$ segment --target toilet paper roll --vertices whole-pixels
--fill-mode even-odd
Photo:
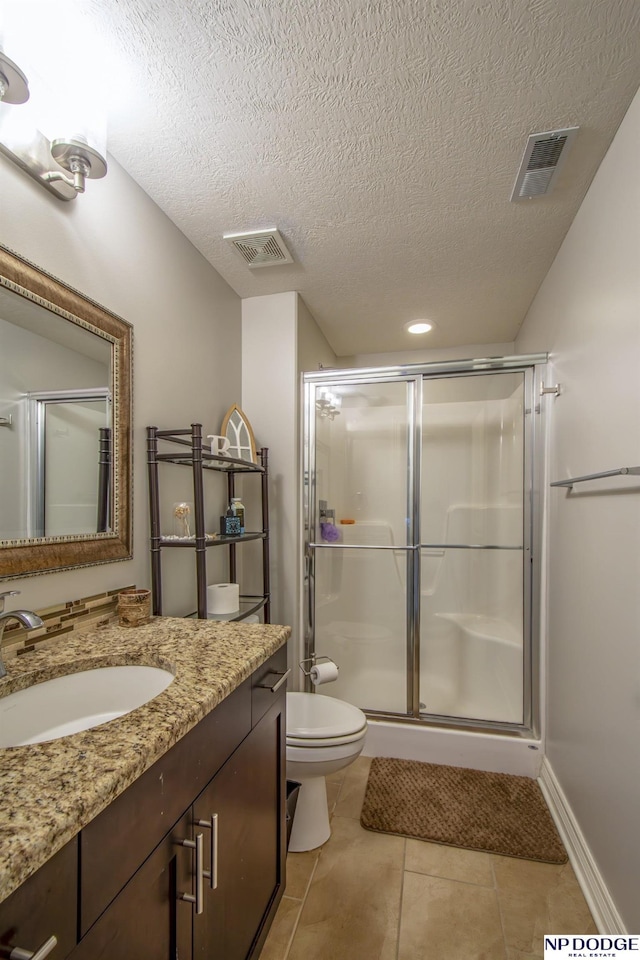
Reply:
[[[207,612],[210,614],[227,614],[236,612],[239,608],[239,585],[236,583],[221,583],[217,584],[213,584],[207,587]]]
[[[315,686],[334,681],[338,678],[339,668],[333,661],[329,661],[313,666],[310,671],[310,679]]]

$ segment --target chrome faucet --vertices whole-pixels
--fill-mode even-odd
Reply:
[[[23,610],[4,611],[4,598],[7,596],[13,596],[18,595],[21,591],[7,591],[0,594],[0,679],[6,676],[6,669],[3,662],[1,652],[2,640],[5,628],[7,624],[10,620],[15,619],[27,629],[34,629],[38,627],[44,626],[42,619],[34,612]]]

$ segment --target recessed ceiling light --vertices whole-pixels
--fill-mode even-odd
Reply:
[[[425,320],[417,320],[415,321],[410,321],[404,325],[404,329],[409,333],[417,335],[427,333],[431,331],[435,325],[433,322]]]

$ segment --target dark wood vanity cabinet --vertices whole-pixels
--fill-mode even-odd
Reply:
[[[3,945],[36,949],[49,933],[66,925],[66,939],[50,954],[51,960],[192,960],[256,960],[284,890],[286,848],[285,825],[285,686],[278,683],[286,669],[286,648],[282,649],[197,725],[0,907],[0,958]],[[50,902],[43,898],[42,890],[49,890]],[[51,892],[51,876],[55,876],[55,891]]]
[[[201,915],[194,910],[193,955],[198,960],[243,960],[250,956],[270,906],[282,884],[281,849],[283,835],[281,774],[283,770],[281,751],[283,712],[277,705],[261,720],[195,802],[193,811],[196,834],[200,828],[197,824],[210,824],[204,831],[205,849],[205,868],[211,875],[205,882],[204,904]]]

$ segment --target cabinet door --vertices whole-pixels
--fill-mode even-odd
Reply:
[[[77,909],[77,868],[78,854],[77,837],[68,843],[8,898],[0,906],[0,957],[6,957],[16,948],[34,952],[54,935],[58,942],[48,955],[49,960],[63,960],[71,951],[76,941]]]
[[[284,882],[284,762],[284,696],[282,694],[194,803],[194,821],[209,821],[217,814],[217,853],[214,849],[215,830],[211,831],[213,860],[213,876],[217,878],[217,887],[213,890],[207,880],[203,914],[194,915],[194,957],[198,960],[247,960],[262,943],[266,930],[266,923],[282,894]],[[211,871],[211,863],[205,854],[206,867]]]
[[[192,850],[184,847],[181,842],[192,837],[190,811],[176,824],[83,938],[71,955],[71,960],[190,960],[192,953],[192,904],[179,898],[182,893],[193,895],[193,861]]]

